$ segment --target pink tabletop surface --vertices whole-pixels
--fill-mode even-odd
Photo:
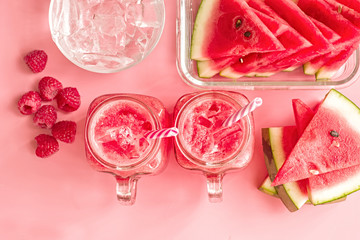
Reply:
[[[163,101],[170,114],[177,99],[182,95],[197,90],[184,83],[177,72],[175,35],[176,1],[166,1],[166,24],[160,41],[155,49],[144,61],[132,68],[113,74],[99,74],[86,71],[72,64],[58,50],[51,38],[48,23],[49,0],[21,0],[17,1],[6,1],[0,9],[0,76],[1,106],[0,143],[1,147],[0,170],[0,239],[66,239],[199,239],[359,239],[358,222],[360,210],[360,193],[351,194],[345,202],[320,206],[305,205],[299,212],[290,213],[279,200],[261,193],[257,188],[267,174],[262,153],[260,129],[263,127],[293,125],[291,98],[299,98],[311,105],[322,99],[328,90],[295,90],[241,91],[251,99],[258,96],[263,98],[263,106],[255,111],[256,137],[255,153],[250,165],[242,171],[228,174],[224,177],[224,194],[222,203],[212,204],[207,199],[205,178],[199,174],[182,169],[176,162],[173,151],[169,152],[169,163],[165,171],[158,175],[141,178],[138,184],[136,204],[130,207],[119,205],[115,195],[115,181],[113,176],[95,171],[88,166],[84,152],[84,123],[88,104],[97,96],[108,93],[137,93],[155,96]],[[37,82],[44,76],[52,76],[60,80],[64,86],[74,86],[80,91],[82,103],[80,109],[72,113],[59,113],[58,120],[74,120],[79,126],[74,144],[60,143],[60,151],[50,158],[42,159],[35,156],[35,135],[48,132],[34,126],[31,117],[21,115],[17,109],[17,101],[22,94],[30,90],[36,90]],[[42,73],[34,74],[27,68],[22,59],[27,52],[34,49],[44,49],[49,57],[47,67]],[[360,80],[340,91],[360,105],[359,89]]]

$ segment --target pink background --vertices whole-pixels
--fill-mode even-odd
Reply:
[[[295,123],[292,117],[291,98],[299,98],[312,106],[326,94],[327,90],[289,91],[242,91],[251,99],[258,96],[263,98],[264,105],[255,112],[256,132],[256,148],[252,163],[242,171],[226,175],[224,179],[224,201],[218,204],[208,203],[205,178],[199,174],[182,169],[176,162],[172,150],[169,155],[169,165],[161,175],[139,179],[136,204],[131,207],[120,206],[115,197],[115,181],[112,176],[92,170],[85,160],[83,134],[85,115],[89,104],[95,97],[107,93],[127,92],[151,95],[162,100],[170,113],[178,97],[196,90],[185,84],[179,76],[176,67],[175,31],[176,1],[166,1],[166,25],[158,46],[143,62],[132,68],[115,74],[97,74],[83,70],[69,62],[60,52],[51,39],[48,24],[48,14],[49,0],[20,0],[3,2],[0,12],[0,100],[1,117],[0,132],[1,157],[0,162],[0,239],[24,239],[51,240],[86,239],[90,240],[105,239],[238,239],[358,239],[360,235],[358,228],[360,208],[360,193],[351,194],[345,202],[331,205],[317,206],[306,205],[297,213],[290,213],[278,199],[265,195],[256,189],[267,174],[262,154],[260,130],[263,127],[290,125]],[[46,131],[33,126],[31,117],[21,115],[17,109],[17,102],[22,93],[35,89],[40,78],[47,75],[59,79],[64,85],[78,88],[82,98],[82,104],[79,110],[70,114],[59,113],[59,120],[75,120],[78,124],[78,132],[74,144],[60,143],[60,151],[47,160],[35,157],[35,136]],[[48,65],[43,73],[32,74],[21,59],[27,52],[34,49],[44,49],[49,55]],[[360,105],[359,89],[360,81],[340,91]]]

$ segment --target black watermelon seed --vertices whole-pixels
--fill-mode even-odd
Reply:
[[[250,38],[251,36],[251,32],[250,31],[246,31],[244,34],[245,37]]]
[[[242,23],[241,19],[238,19],[235,24],[236,29],[239,29]]]
[[[331,136],[334,137],[339,137],[339,133],[334,130],[331,130],[330,133]]]

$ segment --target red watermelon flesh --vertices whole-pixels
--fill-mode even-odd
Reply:
[[[304,73],[310,75],[314,75],[324,64],[324,57],[328,54],[324,54],[324,55],[319,56],[312,59],[308,62],[304,64]],[[310,18],[319,29],[322,33],[329,41],[329,42],[334,43],[339,40],[340,40],[341,37],[334,31],[321,22],[311,17]]]
[[[343,197],[360,188],[360,165],[347,168],[333,171],[327,173],[321,174],[303,180],[297,181],[300,183],[308,187],[309,199],[314,205],[321,204],[335,200]],[[293,99],[293,108],[299,137],[303,133],[307,125],[308,125],[315,113],[309,106],[304,103],[299,99]]]
[[[203,78],[208,78],[212,77],[218,73],[225,68],[237,62],[243,61],[242,56],[232,56],[226,57],[216,58],[211,60],[199,61],[197,63],[198,75]],[[266,26],[274,35],[274,36],[278,36],[288,30],[290,27],[283,23],[270,17],[263,13],[257,10],[253,9],[255,13]],[[256,56],[255,52],[254,54],[250,54],[246,57],[248,61],[253,61]]]
[[[311,108],[299,99],[293,99],[292,102],[293,110],[296,124],[298,132],[298,135],[301,136],[307,126],[313,117],[315,113]]]
[[[289,56],[279,60],[265,67],[263,67],[257,70],[259,72],[274,72],[283,70],[293,66],[298,66],[298,65],[308,61],[316,56],[323,54],[332,50],[333,49],[331,43],[325,38],[321,32],[309,18],[295,3],[290,0],[265,0],[265,3],[270,7],[281,17],[312,44],[312,46],[302,49]]]
[[[328,173],[322,174],[308,178],[308,186],[309,200],[315,205],[321,204],[345,197],[347,195],[360,189],[360,164],[355,166],[351,167],[333,171]]]
[[[333,44],[336,45],[336,50],[340,52],[340,51],[345,49],[338,50],[341,47],[348,46],[348,44],[354,43],[359,41],[360,37],[360,32],[350,21],[345,18],[340,14],[332,9],[324,0],[299,0],[298,5],[305,13],[317,20],[323,23],[341,36],[341,38]]]
[[[267,5],[265,4],[263,0],[247,0],[247,2],[250,7],[259,11],[284,24],[289,25],[286,21],[282,18],[273,10]]]
[[[264,52],[285,50],[284,48],[274,35],[270,31],[261,21],[244,0],[202,0],[201,4],[198,11],[194,25],[191,46],[191,58],[195,60],[208,60],[228,56],[244,56],[253,52]]]
[[[336,50],[330,52],[315,58],[305,65],[305,72],[308,74],[313,74],[319,70],[323,66],[327,65],[329,69],[328,70],[338,69],[340,67],[345,63],[346,59],[344,56],[348,57],[350,52],[346,52],[349,54],[341,54],[342,57],[333,58],[337,56],[343,51],[358,45],[360,37],[360,31],[345,18],[340,14],[332,9],[332,7],[323,0],[299,0],[298,5],[302,10],[310,16],[318,20],[326,25],[339,34],[341,38],[333,43],[336,48]],[[330,78],[337,71],[332,71],[326,72],[324,68],[322,71],[321,69],[322,74],[317,74],[317,79]],[[340,62],[338,58],[341,58],[345,60]]]
[[[289,156],[277,174],[272,184],[274,186],[288,182],[292,182],[311,177],[315,175],[329,172],[353,166],[360,164],[360,129],[359,131],[360,119],[359,108],[343,95],[332,88],[328,93],[310,122],[303,133]]]
[[[339,34],[338,34],[333,30],[321,22],[311,17],[309,17],[311,20],[321,32],[323,35],[330,43],[334,43],[335,42],[341,38]]]
[[[289,29],[278,37],[280,41],[286,49],[286,51],[267,53],[252,55],[251,54],[242,58],[242,61],[239,61],[221,71],[220,75],[227,77],[234,78],[238,78],[244,75],[246,75],[252,72],[256,72],[260,69],[267,66],[271,65],[275,61],[280,58],[285,58],[296,52],[297,52],[301,49],[307,48],[312,45],[296,31],[289,26]]]
[[[349,49],[344,50],[337,55],[338,56],[333,57],[326,62],[318,71],[316,74],[316,78],[319,79],[328,79],[334,76],[339,69],[348,59],[354,52],[357,49],[357,45],[354,45]]]
[[[360,0],[336,0],[336,1],[345,5],[352,9],[353,9],[358,12],[360,12]]]
[[[332,8],[332,10],[337,12],[347,19],[353,24],[357,27],[360,28],[360,13],[355,11],[355,10],[348,7],[334,0],[326,0],[327,4]]]

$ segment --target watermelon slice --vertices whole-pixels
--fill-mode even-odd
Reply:
[[[328,60],[316,73],[316,79],[329,79],[333,77],[339,69],[348,59],[354,52],[357,48],[358,47],[357,45],[353,45],[350,49],[346,49],[341,52],[336,56]]]
[[[308,187],[309,200],[313,205],[317,205],[335,201],[339,199],[343,200],[344,197],[352,192],[359,190],[360,186],[360,181],[355,181],[360,179],[360,170],[359,166],[355,166],[349,168],[332,171],[327,173],[314,176],[307,179],[306,184]],[[301,136],[308,124],[309,124],[315,113],[313,110],[299,99],[292,99],[293,107],[296,124],[299,136]]]
[[[229,56],[244,56],[253,52],[260,52],[279,51],[284,50],[283,46],[251,9],[244,0],[202,0],[195,21],[193,31],[191,46],[191,58],[195,60],[207,60]]]
[[[309,178],[309,199],[313,205],[317,205],[322,204],[343,198],[348,195],[360,189],[360,165],[356,165],[356,166],[334,171],[328,173],[322,174]]]
[[[276,191],[275,187],[271,186],[271,181],[269,177],[267,176],[262,183],[258,189],[262,192],[263,192],[269,195],[278,197],[277,191]]]
[[[332,9],[332,10],[337,12],[347,19],[353,24],[357,27],[360,28],[360,13],[355,11],[355,10],[348,7],[334,0],[325,0],[327,3]]]
[[[311,60],[305,67],[305,72],[309,74],[315,71],[317,72],[322,66],[325,66],[332,70],[332,69],[341,67],[354,50],[353,46],[358,46],[360,39],[360,32],[350,21],[345,18],[338,12],[333,10],[333,8],[326,1],[322,0],[298,0],[298,6],[307,14],[323,23],[339,34],[341,38],[332,44],[336,47],[336,50],[330,52],[319,56]],[[317,79],[331,78],[335,71],[325,72],[325,69],[322,69],[320,73],[315,75]],[[341,56],[337,56],[341,53]],[[334,63],[337,66],[333,66]]]
[[[279,170],[272,184],[274,186],[311,177],[315,175],[333,171],[353,166],[360,164],[360,131],[359,127],[360,121],[360,109],[353,103],[338,91],[332,89],[328,93],[289,156],[283,165]]]
[[[333,44],[333,43],[337,42],[341,38],[339,34],[338,34],[330,28],[321,22],[315,19],[310,17],[310,18],[319,29],[329,42]],[[315,75],[318,70],[323,66],[322,56],[313,59],[303,65],[304,73],[308,75]],[[338,69],[337,67],[336,72]],[[341,66],[342,65],[338,66],[341,67]]]
[[[262,137],[264,156],[267,169],[268,170],[270,179],[273,180],[276,174],[297,142],[298,137],[297,132],[297,128],[294,126],[289,126],[285,127],[281,127],[267,128],[262,129]],[[282,185],[275,186],[276,191],[278,195],[282,201],[289,211],[295,211],[301,208],[305,203],[308,199],[308,196],[306,186],[306,182],[289,182]]]
[[[296,31],[292,28],[288,27],[287,31],[277,37],[286,49],[286,51],[266,53],[251,54],[242,58],[242,61],[238,61],[229,67],[226,68],[220,72],[220,75],[225,77],[232,78],[238,78],[252,72],[257,72],[257,70],[263,67],[270,65],[275,61],[280,58],[285,58],[298,51],[312,46],[312,44],[304,38]],[[263,72],[262,76],[265,76]],[[271,72],[272,74],[276,72]]]
[[[298,132],[298,136],[301,136],[303,133],[305,129],[313,117],[315,113],[311,108],[299,99],[293,99],[292,102],[293,110],[295,118],[295,120]]]
[[[281,59],[271,64],[261,68],[256,71],[260,72],[275,72],[283,70],[293,66],[298,66],[298,65],[308,61],[316,56],[320,55],[333,50],[331,43],[323,36],[321,32],[302,10],[293,2],[290,0],[265,0],[265,3],[291,26],[296,30],[312,44],[312,46],[302,49],[298,51],[287,57]]]
[[[230,56],[232,57],[223,57],[210,60],[201,61],[197,61],[197,65],[198,73],[199,77],[204,78],[208,78],[212,77],[218,73],[225,68],[241,60],[242,62],[241,56],[234,56],[236,57]],[[257,10],[253,9],[255,13],[266,26],[274,35],[274,36],[278,36],[284,32],[288,30],[289,26],[288,26],[281,22],[272,18],[261,12]]]

